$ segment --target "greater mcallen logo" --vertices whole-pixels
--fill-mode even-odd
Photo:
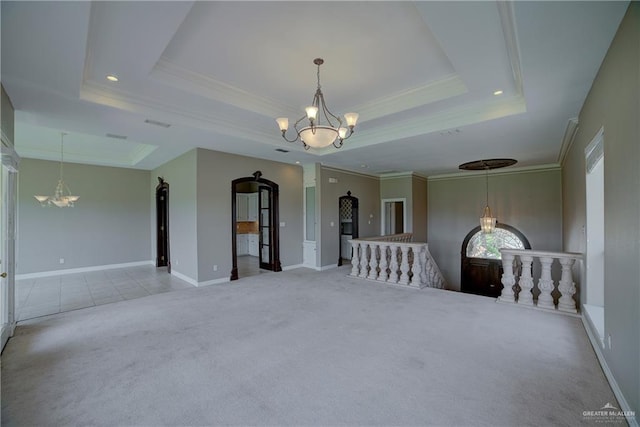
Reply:
[[[583,411],[583,418],[591,420],[597,422],[616,422],[623,423],[627,419],[633,419],[635,416],[635,411],[623,411],[613,405],[608,401],[603,407],[598,410],[594,411]]]

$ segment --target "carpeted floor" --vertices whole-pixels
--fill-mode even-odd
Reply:
[[[348,266],[320,273],[306,269],[257,275],[233,283],[176,291],[21,322],[2,355],[2,425],[382,425],[448,425],[535,426],[584,424],[583,411],[600,409],[607,401],[617,406],[579,319],[496,303],[489,298],[433,289],[405,289],[347,277]]]

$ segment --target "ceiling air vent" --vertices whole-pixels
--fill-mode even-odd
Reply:
[[[107,137],[116,139],[125,140],[127,139],[127,136],[123,135],[114,134],[110,133],[107,133],[106,136]]]
[[[171,126],[170,124],[154,120],[148,119],[147,120],[146,118],[145,123],[162,127],[167,128],[168,128]]]
[[[282,148],[278,148],[274,150],[282,153],[288,153],[289,151],[290,150],[280,149]]]

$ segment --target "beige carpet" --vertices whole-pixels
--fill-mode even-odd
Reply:
[[[492,299],[435,289],[413,290],[348,278],[349,266],[323,273],[304,269],[255,276],[229,284],[184,290],[59,314],[21,323],[2,355],[2,426],[49,425],[446,425],[536,426],[584,424],[583,411],[600,409],[608,401],[617,406],[579,319],[495,303]]]

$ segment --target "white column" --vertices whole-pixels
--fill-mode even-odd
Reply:
[[[559,261],[562,267],[562,273],[558,288],[561,294],[558,303],[558,310],[573,313],[577,313],[576,304],[572,297],[576,291],[575,284],[572,279],[572,274],[571,269],[575,260],[571,258],[559,258]]]
[[[388,247],[389,247],[388,243],[384,242],[379,245],[380,251],[380,261],[379,265],[380,271],[377,280],[385,282],[389,278],[389,274],[387,270],[388,266]]]
[[[351,276],[358,276],[359,272],[359,263],[360,261],[359,256],[360,258],[359,252],[360,242],[354,241],[352,241],[351,244],[353,249],[352,252],[352,258],[351,263],[352,265]]]
[[[533,305],[533,295],[531,291],[533,287],[532,268],[533,256],[529,256],[519,255],[522,263],[522,273],[520,277],[519,284],[521,289],[518,295],[518,303],[525,305]]]
[[[502,302],[506,302],[515,303],[515,295],[513,291],[513,287],[515,284],[515,277],[513,273],[513,269],[514,255],[506,253],[502,254],[503,274],[501,280],[503,287],[500,297],[498,299]]]
[[[378,273],[377,266],[378,268],[377,250],[379,246],[377,242],[372,242],[369,244],[370,248],[370,253],[369,270],[368,279],[376,280]]]
[[[409,283],[409,277],[408,273],[410,269],[409,264],[408,257],[409,247],[404,245],[400,247],[402,256],[400,268],[401,272],[401,275],[398,283],[405,285]]]
[[[554,258],[550,257],[541,257],[539,258],[541,265],[541,276],[538,282],[538,287],[540,292],[537,303],[538,307],[542,308],[553,309],[555,308],[552,295],[551,294],[554,288],[554,283],[551,276],[551,268]]]
[[[390,275],[388,281],[392,283],[398,283],[398,264],[397,260],[399,249],[399,245],[394,243],[390,245],[390,268],[389,266],[390,271]]]

